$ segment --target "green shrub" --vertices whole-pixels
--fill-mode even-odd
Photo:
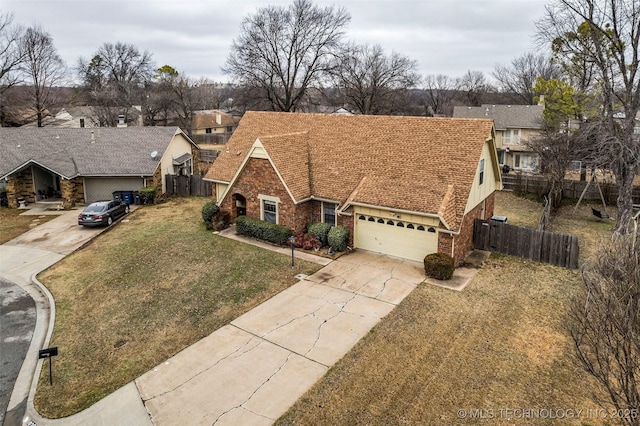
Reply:
[[[433,253],[428,255],[424,259],[424,268],[427,276],[440,280],[449,280],[453,275],[455,267],[454,259],[449,255],[442,253]]]
[[[319,240],[323,246],[328,246],[328,234],[332,226],[326,223],[313,223],[308,226],[308,233]]]
[[[242,235],[271,242],[280,245],[284,245],[292,234],[292,230],[287,227],[244,216],[237,217],[235,222],[236,226],[236,233]]]
[[[206,222],[212,222],[214,218],[214,216],[216,216],[220,210],[219,206],[214,202],[213,201],[209,201],[203,206],[202,211],[202,217],[205,223]]]
[[[152,186],[148,187],[146,187],[141,189],[138,191],[142,204],[152,204],[155,202],[156,194],[156,188]]]
[[[332,247],[335,251],[345,251],[347,248],[349,240],[349,230],[342,226],[335,226],[330,229],[327,237],[328,241],[328,245]]]

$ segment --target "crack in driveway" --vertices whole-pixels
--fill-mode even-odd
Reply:
[[[256,415],[270,420],[275,421],[275,419],[270,418],[264,415],[262,415],[251,410],[244,406],[248,402],[252,399],[254,395],[268,383],[274,377],[284,368],[294,354],[293,352],[290,352],[287,357],[276,371],[275,371],[260,385],[241,403],[231,408],[219,415],[216,419],[211,425],[215,425],[222,417],[231,412],[239,408],[244,409]]]
[[[218,365],[222,362],[228,359],[232,358],[236,358],[243,355],[257,347],[262,342],[260,341],[256,342],[253,336],[251,339],[237,349],[221,358],[214,363],[210,365],[206,368],[198,372],[182,382],[173,388],[166,391],[158,394],[146,399],[142,398],[145,402],[154,400],[155,399],[164,396],[173,392],[184,386],[194,379]]]

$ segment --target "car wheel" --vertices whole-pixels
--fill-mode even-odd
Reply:
[[[107,226],[111,226],[113,222],[112,218],[110,217],[108,217],[107,222]]]
[[[128,214],[130,211],[130,207],[127,205],[125,208],[125,214]]]

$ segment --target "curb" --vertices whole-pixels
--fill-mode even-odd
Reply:
[[[47,420],[40,416],[34,405],[34,399],[44,361],[44,359],[39,359],[36,366],[34,373],[31,379],[31,384],[27,400],[23,424],[27,424],[31,421],[42,421]],[[55,302],[51,293],[36,277],[39,272],[32,274],[31,280],[44,297],[49,308],[49,317],[46,334],[39,347],[43,348],[47,348],[51,339],[54,327],[56,314]]]

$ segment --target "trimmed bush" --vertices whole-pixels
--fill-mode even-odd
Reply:
[[[328,234],[332,226],[326,223],[313,223],[308,226],[308,233],[319,240],[323,246],[328,245]]]
[[[235,222],[236,226],[236,233],[242,235],[271,242],[278,245],[282,245],[286,244],[288,239],[292,234],[292,230],[287,227],[244,216],[237,217]]]
[[[440,280],[449,280],[453,275],[455,267],[454,259],[449,255],[442,253],[433,253],[428,255],[424,259],[424,268],[427,276]]]
[[[342,252],[346,250],[348,245],[349,239],[349,230],[342,226],[335,226],[330,229],[327,237],[329,246],[331,246],[334,250]]]
[[[202,211],[202,217],[205,223],[206,222],[212,222],[214,218],[218,213],[220,210],[219,206],[214,202],[213,201],[209,201],[203,206]]]
[[[156,194],[156,188],[152,186],[151,187],[147,187],[143,188],[138,191],[142,204],[152,204],[155,202]]]

